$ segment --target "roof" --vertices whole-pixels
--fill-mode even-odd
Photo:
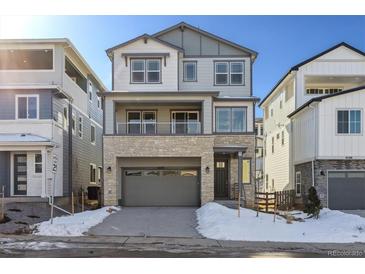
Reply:
[[[117,49],[125,46],[141,39],[151,39],[155,41],[164,45],[182,52],[184,51],[183,49],[172,44],[145,33],[139,36],[127,41],[110,48],[106,50],[106,52],[109,58],[111,59],[111,57],[110,53]]]
[[[289,70],[275,85],[271,90],[264,98],[260,103],[259,106],[261,106],[270,96],[276,89],[286,78],[292,71],[296,71],[301,67],[306,64],[330,52],[342,46],[343,46],[360,54],[361,55],[365,56],[365,52],[362,51],[344,42],[340,42],[342,43],[337,44],[334,46],[324,51],[323,51],[316,55],[297,64],[289,69]]]
[[[98,94],[101,96],[105,96],[104,97],[117,95],[136,96],[154,96],[158,95],[167,96],[183,96],[200,95],[213,96],[215,97],[219,95],[219,91],[135,91],[131,92],[127,91],[114,91],[112,92],[106,92],[102,94]]]
[[[93,78],[97,81],[100,87],[103,91],[107,90],[103,83],[84,58],[81,54],[73,44],[68,38],[45,38],[43,39],[0,39],[0,44],[63,44],[70,47],[85,66],[90,73]]]
[[[365,85],[364,85],[362,86],[361,86],[345,90],[335,93],[321,96],[315,97],[308,101],[299,108],[294,111],[287,116],[289,118],[290,118],[308,106],[314,102],[320,102],[325,99],[346,94],[357,91],[361,90],[365,90]]]
[[[220,96],[222,97],[218,97],[214,100],[221,101],[253,101],[257,102],[260,101],[260,98],[255,96],[250,96],[236,97]]]
[[[177,24],[160,31],[152,35],[153,37],[157,37],[178,28],[182,28],[186,27],[187,28],[195,31],[201,34],[229,45],[237,49],[248,52],[251,56],[252,55],[254,60],[255,60],[258,54],[256,51],[235,43],[223,38],[211,33],[201,29],[193,26],[185,22],[181,22]]]
[[[29,143],[42,144],[47,143],[51,144],[51,140],[47,138],[36,135],[30,134],[0,134],[0,145],[4,143],[21,143],[19,144],[25,143]]]

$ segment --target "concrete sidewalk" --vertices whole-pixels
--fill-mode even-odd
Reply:
[[[107,236],[61,237],[52,237],[28,235],[16,236],[0,235],[0,257],[12,256],[27,257],[365,257],[365,243],[348,243],[344,244],[330,243],[298,243],[276,242],[254,242],[232,241],[215,240],[202,238],[198,239],[187,238],[159,237],[125,237]]]

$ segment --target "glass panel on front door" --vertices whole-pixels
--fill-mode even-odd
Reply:
[[[15,154],[14,157],[14,195],[26,195],[27,193],[27,155],[25,154]]]

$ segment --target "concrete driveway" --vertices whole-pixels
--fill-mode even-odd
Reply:
[[[365,219],[365,210],[340,210],[343,212],[349,214],[357,215],[361,217],[364,217]]]
[[[203,238],[195,229],[197,224],[196,222],[195,207],[123,207],[121,210],[109,216],[101,223],[89,230],[89,235],[106,236],[146,236],[150,237],[154,236],[159,237],[176,237],[199,238]]]

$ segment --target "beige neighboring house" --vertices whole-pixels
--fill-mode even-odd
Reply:
[[[151,35],[145,34],[111,48],[106,51],[112,63],[112,92],[104,93],[105,114],[104,143],[104,201],[105,205],[144,206],[198,206],[214,200],[228,200],[237,198],[239,182],[244,186],[243,195],[247,206],[253,206],[255,186],[255,154],[254,109],[258,99],[252,95],[252,65],[257,56],[256,52],[185,23],[181,23]]]
[[[341,43],[293,67],[289,71],[275,86],[272,90],[261,102],[260,106],[264,111],[264,158],[265,190],[270,191],[274,190],[295,189],[299,202],[306,198],[309,187],[315,186],[324,205],[334,209],[365,209],[365,151],[363,151],[363,110],[365,106],[364,88],[365,82],[365,53],[345,43]]]
[[[256,149],[255,147],[256,168],[255,177],[257,190],[262,191],[264,191],[264,176],[263,169],[264,171],[263,162],[263,155],[264,151],[263,142],[263,130],[264,132],[263,123],[263,119],[261,118],[256,118],[255,121],[255,143]]]

